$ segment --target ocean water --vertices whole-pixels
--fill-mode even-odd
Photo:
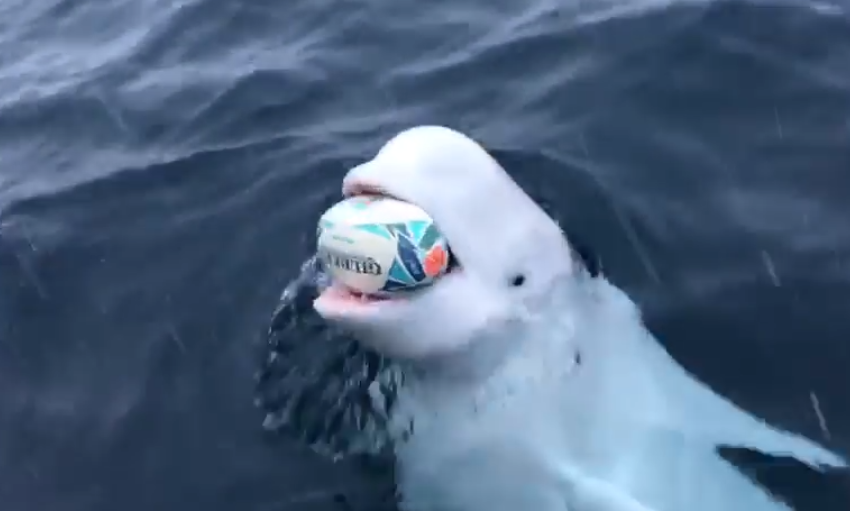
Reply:
[[[385,498],[392,474],[350,463],[330,463],[284,435],[267,435],[252,397],[260,350],[280,292],[314,250],[315,219],[337,197],[345,169],[370,157],[392,134],[413,124],[440,123],[465,131],[490,148],[524,187],[597,252],[607,274],[642,306],[651,329],[680,362],[724,394],[761,416],[850,455],[850,8],[837,1],[654,0],[307,2],[1,0],[0,5],[0,505],[4,511],[312,511],[393,509]],[[806,511],[850,510],[850,483],[846,474],[818,477],[777,460],[740,460],[772,489]]]

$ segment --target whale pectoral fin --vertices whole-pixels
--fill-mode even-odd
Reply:
[[[680,418],[685,422],[683,429],[686,434],[695,434],[718,446],[741,447],[772,455],[791,457],[815,469],[827,467],[847,467],[847,461],[839,455],[802,436],[780,430],[759,419],[718,395],[702,384],[695,381],[692,389],[679,388],[679,394],[693,394],[691,398],[685,400],[688,406],[683,406],[681,411],[688,415]]]
[[[715,445],[750,449],[768,455],[793,458],[815,470],[822,470],[826,468],[844,468],[848,467],[846,459],[835,453],[802,436],[780,430],[749,415],[754,423],[749,429],[738,432],[731,432],[727,438],[719,438]]]
[[[824,467],[847,467],[847,461],[841,456],[826,449],[805,437],[779,430],[742,409],[717,393],[688,373],[656,344],[654,356],[646,357],[652,360],[652,370],[656,383],[669,400],[673,422],[669,426],[688,436],[700,438],[717,446],[742,447],[772,455],[791,457],[816,469]]]

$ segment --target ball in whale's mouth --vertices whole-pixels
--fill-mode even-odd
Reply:
[[[395,291],[392,295],[380,294],[364,294],[331,280],[329,286],[321,293],[321,299],[326,302],[331,301],[341,305],[365,304],[381,302],[390,302],[412,298],[418,294],[427,291],[429,286],[416,289]],[[343,189],[343,196],[347,198],[358,196],[376,196],[389,198],[406,202],[412,202],[405,199],[399,198],[382,187],[371,183],[352,182],[346,184]],[[442,277],[460,270],[460,266],[456,257],[449,250],[449,265]]]

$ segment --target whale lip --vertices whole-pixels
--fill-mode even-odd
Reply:
[[[332,309],[343,313],[358,314],[367,313],[376,306],[381,306],[390,302],[402,302],[407,297],[401,296],[394,296],[390,297],[386,296],[361,294],[354,291],[341,284],[333,283],[322,291],[315,300],[321,304],[324,309]]]
[[[375,195],[400,200],[407,202],[413,202],[408,200],[398,197],[381,185],[364,181],[353,181],[345,181],[343,184],[342,193],[345,198],[363,195]]]

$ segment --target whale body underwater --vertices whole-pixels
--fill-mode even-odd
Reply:
[[[458,132],[438,126],[422,126],[403,131],[385,144],[374,158],[352,169],[343,180],[344,196],[376,191],[415,203],[430,213],[447,237],[458,265],[429,288],[404,298],[372,301],[352,296],[329,281],[314,258],[306,263],[300,276],[286,288],[269,331],[269,353],[259,377],[258,403],[266,412],[266,428],[287,431],[329,458],[388,456],[394,463],[399,508],[410,511],[785,511],[793,508],[719,454],[719,447],[743,448],[773,456],[793,458],[817,471],[846,467],[845,458],[799,435],[777,429],[722,397],[679,365],[645,327],[638,307],[574,248],[560,228],[477,142]]]

